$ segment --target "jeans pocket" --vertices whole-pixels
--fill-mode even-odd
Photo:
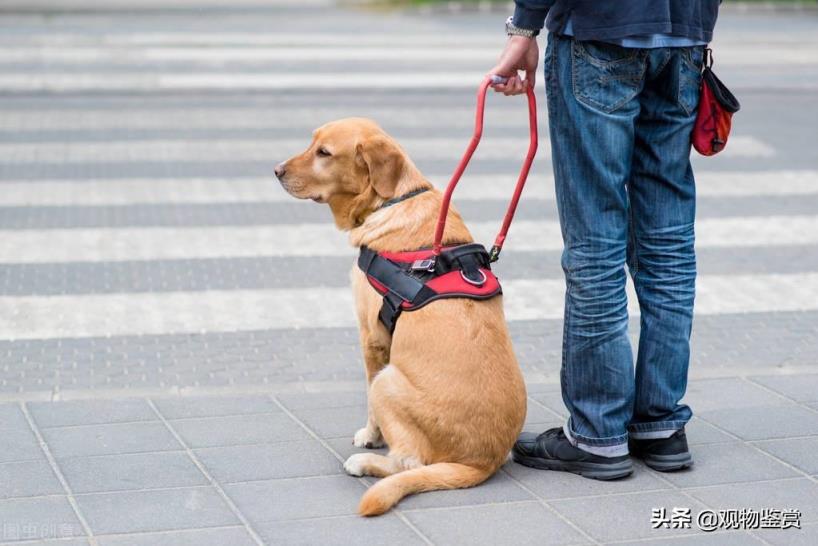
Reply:
[[[620,108],[637,95],[640,89],[644,71],[643,57],[639,49],[621,47],[616,45],[593,41],[582,41],[572,40],[572,75],[574,96],[579,102],[593,109],[609,114]]]
[[[681,60],[679,64],[678,92],[677,99],[680,107],[690,116],[696,111],[699,102],[701,82],[701,73],[704,60],[704,47],[688,47],[682,49],[679,53]]]

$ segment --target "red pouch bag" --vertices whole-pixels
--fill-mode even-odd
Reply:
[[[703,71],[699,106],[691,138],[693,147],[702,155],[709,156],[716,154],[725,148],[731,128],[732,115],[739,110],[740,105],[737,99],[717,77],[712,71],[713,59],[712,52],[708,47],[705,51],[705,61]]]

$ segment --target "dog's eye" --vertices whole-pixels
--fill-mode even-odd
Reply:
[[[325,148],[324,147],[320,147],[317,151],[317,155],[318,155],[322,157],[330,157],[331,153]]]

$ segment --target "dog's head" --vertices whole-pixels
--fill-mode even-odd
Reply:
[[[275,174],[287,192],[299,199],[311,199],[317,202],[330,204],[338,228],[350,229],[361,224],[367,214],[373,211],[384,201],[394,196],[397,186],[410,168],[410,162],[397,143],[374,122],[363,118],[348,118],[328,123],[314,131],[312,143],[305,151],[275,166]]]

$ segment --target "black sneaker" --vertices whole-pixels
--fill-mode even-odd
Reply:
[[[667,438],[636,440],[638,439],[629,438],[629,450],[632,455],[643,460],[647,466],[658,471],[665,472],[679,470],[693,465],[693,459],[689,451],[684,427]]]
[[[513,460],[523,465],[535,468],[570,472],[589,478],[601,480],[611,480],[626,477],[633,472],[632,463],[628,455],[613,457],[602,457],[582,450],[573,446],[565,435],[562,427],[556,427],[539,434],[527,432],[523,432],[519,437],[512,450]]]

